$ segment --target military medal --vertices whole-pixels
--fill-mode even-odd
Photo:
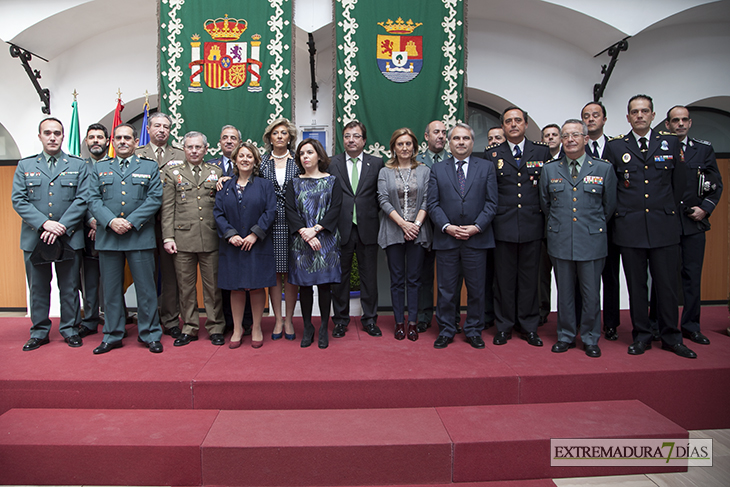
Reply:
[[[661,149],[665,151],[668,151],[669,149],[668,142],[665,140],[663,140],[661,145]]]
[[[627,170],[624,174],[624,186],[627,188],[629,188],[629,183],[630,185],[629,179],[630,175],[628,171]]]
[[[497,164],[497,168],[500,170],[503,168],[504,164],[504,163],[503,159],[499,159]]]
[[[631,158],[631,156],[629,153],[625,153],[622,157],[622,161],[625,163],[626,163],[630,162]]]

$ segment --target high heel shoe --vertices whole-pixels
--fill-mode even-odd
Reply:
[[[310,346],[312,344],[314,335],[314,327],[310,320],[309,322],[305,321],[304,325],[304,329],[303,336],[301,343],[301,348],[305,348]]]
[[[326,349],[328,346],[328,322],[323,318],[321,326],[319,330],[318,339],[318,347],[321,349]]]
[[[259,348],[261,348],[263,344],[263,340],[258,341],[254,340],[252,340],[251,346],[256,349]]]
[[[296,333],[289,334],[285,333],[284,332],[284,336],[286,340],[292,341],[296,339]]]
[[[242,340],[235,341],[231,340],[229,343],[229,348],[231,349],[235,349],[240,347],[242,343]]]
[[[283,332],[276,334],[272,332],[271,337],[272,340],[278,340],[282,338],[283,336]],[[288,335],[286,336],[288,337]],[[286,338],[288,339],[290,338]]]

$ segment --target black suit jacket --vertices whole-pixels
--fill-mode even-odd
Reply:
[[[605,152],[608,160],[613,164],[617,179],[617,204],[614,219],[614,242],[617,246],[639,248],[657,248],[679,243],[681,231],[678,212],[678,205],[684,192],[686,167],[682,160],[679,142],[676,135],[660,133],[652,130],[647,136],[649,143],[647,152],[642,154],[633,133],[609,140]]]
[[[382,159],[363,153],[363,162],[358,182],[357,192],[353,192],[346,164],[346,152],[333,156],[328,171],[338,179],[342,190],[342,204],[338,226],[341,238],[341,244],[345,245],[349,240],[352,228],[353,208],[357,204],[357,221],[359,237],[365,245],[376,245],[379,228],[379,205],[377,197],[377,183],[379,172],[384,165]]]
[[[683,235],[691,235],[707,231],[710,227],[708,218],[718,203],[722,193],[722,179],[717,164],[713,147],[709,142],[688,138],[686,148],[684,152],[684,158],[687,170],[685,177],[686,183],[685,191],[680,206],[680,219]],[[684,209],[698,206],[708,213],[705,219],[699,222],[693,220],[686,215]],[[700,199],[699,190],[699,174],[704,174],[705,178],[709,181],[713,188]]]

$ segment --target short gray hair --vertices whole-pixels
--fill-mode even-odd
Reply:
[[[207,137],[203,133],[196,131],[191,131],[187,133],[186,133],[183,138],[183,146],[184,148],[187,139],[197,137],[202,137],[206,146],[208,145]]]
[[[164,117],[172,127],[173,122],[170,116],[162,112],[156,112],[152,114],[151,114],[148,119],[148,126],[152,126],[152,121],[156,118]]]
[[[567,119],[563,124],[560,131],[562,136],[562,127],[563,127],[568,124],[578,124],[582,126],[582,131],[583,135],[587,135],[588,133],[588,128],[586,124],[586,123],[581,120],[577,119]]]
[[[227,129],[233,129],[237,131],[239,140],[239,142],[242,138],[241,131],[234,126],[229,124],[230,125],[224,125],[221,129],[221,135],[223,131]]]
[[[475,135],[474,131],[468,124],[461,122],[460,122],[456,124],[451,128],[448,133],[448,140],[451,140],[452,134],[455,128],[461,128],[469,130],[472,140],[475,140]]]

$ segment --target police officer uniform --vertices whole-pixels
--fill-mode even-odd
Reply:
[[[161,325],[167,334],[171,333],[171,329],[179,326],[179,313],[178,290],[173,257],[164,250],[163,246],[160,219],[160,215],[156,216],[155,227],[157,242],[157,256],[159,263],[161,286],[161,290],[159,298],[160,316]],[[162,149],[162,153],[158,155],[158,147],[150,143],[136,149],[135,155],[156,161],[160,170],[170,161],[181,161],[185,160],[184,152],[168,143]],[[179,335],[179,328],[172,332],[174,339]]]
[[[659,308],[658,317],[661,340],[666,347],[673,347],[683,342],[677,326],[678,318],[678,304],[675,284],[679,259],[680,223],[677,207],[684,192],[684,168],[679,143],[675,135],[651,131],[647,135],[647,152],[640,151],[640,143],[633,132],[627,135],[614,138],[609,141],[605,152],[609,161],[613,164],[617,179],[617,205],[614,218],[614,241],[620,248],[630,299],[634,343],[629,349],[630,354],[639,354],[651,346],[651,330],[648,315],[647,263],[657,290]]]
[[[523,139],[524,146],[520,160],[516,161],[509,141],[487,147],[484,156],[495,164],[498,186],[498,210],[492,224],[495,236],[495,312],[497,331],[506,339],[510,339],[513,326],[519,324],[532,345],[541,346],[542,342],[536,334],[539,321],[538,304],[538,272],[541,240],[544,236],[544,218],[540,207],[539,182],[544,163],[551,159],[550,151],[546,144]],[[495,336],[495,344],[507,343],[499,340]]]
[[[223,172],[217,164],[205,163],[195,166],[186,161],[171,161],[162,169],[163,187],[163,200],[161,214],[161,221],[163,242],[174,241],[178,252],[173,255],[179,290],[180,309],[184,325],[182,332],[186,342],[197,339],[199,327],[199,319],[196,290],[198,265],[199,265],[203,287],[204,303],[207,315],[206,328],[210,336],[223,333],[225,324],[222,312],[222,302],[221,293],[218,287],[218,252],[219,240],[213,212],[216,194],[216,185]],[[221,336],[216,344],[223,345]],[[194,169],[200,172],[199,176],[194,175]]]
[[[86,165],[82,159],[60,152],[53,156],[43,153],[20,160],[14,173],[11,197],[14,209],[22,219],[20,246],[24,253],[25,268],[30,294],[30,310],[32,325],[30,332],[30,339],[47,340],[51,325],[49,317],[50,303],[49,291],[52,275],[51,263],[31,264],[31,254],[39,243],[43,224],[48,220],[56,221],[66,226],[66,234],[59,239],[68,244],[73,251],[72,258],[54,263],[59,290],[61,314],[59,332],[67,340],[78,335],[74,327],[79,305],[78,294],[81,251],[84,245],[82,221],[86,212],[86,201],[88,194],[88,173]],[[52,156],[56,161],[49,169],[49,161]],[[82,345],[80,341],[72,346]]]
[[[577,176],[573,179],[568,157],[546,164],[543,169],[540,182],[541,204],[547,218],[547,248],[555,269],[558,292],[558,341],[573,344],[578,331],[585,346],[597,345],[601,330],[600,309],[600,285],[601,275],[608,250],[607,223],[612,217],[616,202],[616,181],[613,167],[608,163],[591,157],[586,153]],[[576,318],[576,287],[581,290],[582,310],[579,330]]]
[[[148,345],[161,340],[161,331],[157,309],[156,288],[154,278],[154,250],[156,246],[154,224],[154,218],[161,205],[162,189],[158,166],[154,161],[133,155],[128,158],[130,166],[122,171],[119,157],[98,161],[90,178],[90,194],[89,207],[97,221],[96,248],[99,253],[105,307],[104,342],[114,347],[120,346],[125,329],[125,319],[123,295],[124,262],[126,258],[134,281],[137,299],[139,339]],[[126,219],[133,227],[120,236],[109,227],[110,222],[117,217]]]

